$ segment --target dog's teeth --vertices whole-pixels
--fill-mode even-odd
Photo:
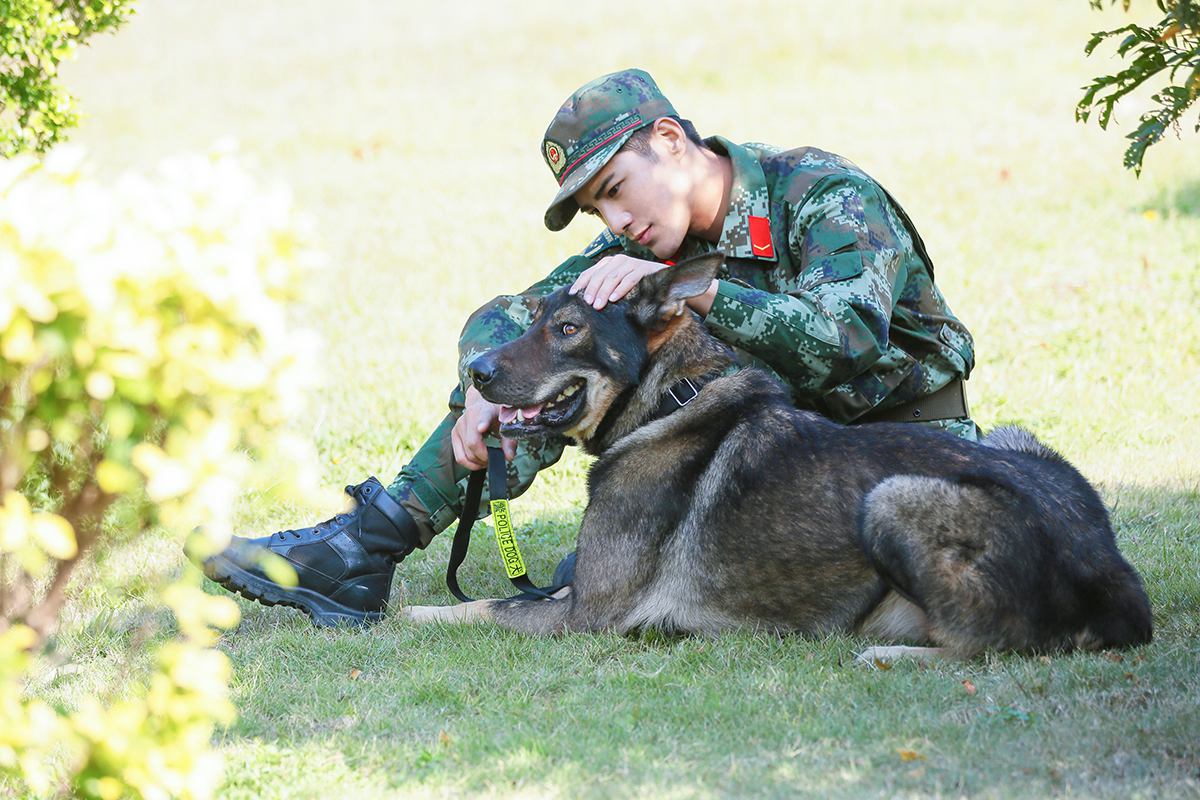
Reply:
[[[573,396],[581,387],[577,383],[576,385],[572,385],[561,391],[551,402],[552,404],[562,402]]]

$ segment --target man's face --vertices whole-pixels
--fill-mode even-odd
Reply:
[[[631,150],[621,150],[587,183],[573,196],[582,211],[600,216],[610,230],[648,248],[659,258],[669,258],[677,252],[688,231],[691,220],[690,196],[692,186],[690,175],[682,168],[678,152],[665,137],[655,133],[648,139],[654,158]]]

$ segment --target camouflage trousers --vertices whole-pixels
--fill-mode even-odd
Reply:
[[[450,398],[451,410],[388,488],[389,494],[403,505],[417,523],[420,532],[422,548],[427,546],[434,536],[447,528],[458,518],[464,505],[470,472],[455,461],[451,441],[451,432],[463,409],[463,392],[457,387]],[[569,440],[559,437],[548,437],[544,439],[519,441],[515,457],[507,466],[509,497],[517,497],[531,485],[536,474],[559,460]],[[969,417],[918,423],[905,423],[935,426],[969,440],[976,441],[981,437],[977,425]],[[488,490],[485,482],[480,508],[481,516],[488,514]],[[498,441],[488,439],[489,445],[498,446]]]

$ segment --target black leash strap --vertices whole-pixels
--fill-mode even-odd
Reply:
[[[473,600],[461,590],[457,580],[457,570],[464,560],[468,550],[471,529],[477,517],[485,475],[483,469],[472,473],[469,481],[463,510],[453,539],[446,577],[447,586],[452,594],[461,602],[469,602]]]
[[[533,584],[528,577],[513,530],[508,505],[506,463],[501,448],[488,447],[488,469],[474,471],[469,479],[464,506],[453,540],[447,569],[446,582],[451,593],[461,602],[471,602],[471,598],[462,591],[457,580],[457,571],[467,555],[471,530],[478,516],[484,478],[488,480],[491,511],[501,555],[509,580],[522,592],[510,599],[548,599],[562,586],[540,587]]]

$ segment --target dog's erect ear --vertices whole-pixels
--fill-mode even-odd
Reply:
[[[634,307],[638,322],[647,327],[683,313],[687,300],[707,291],[725,259],[724,253],[714,252],[693,257],[642,278],[637,287],[637,297]]]

